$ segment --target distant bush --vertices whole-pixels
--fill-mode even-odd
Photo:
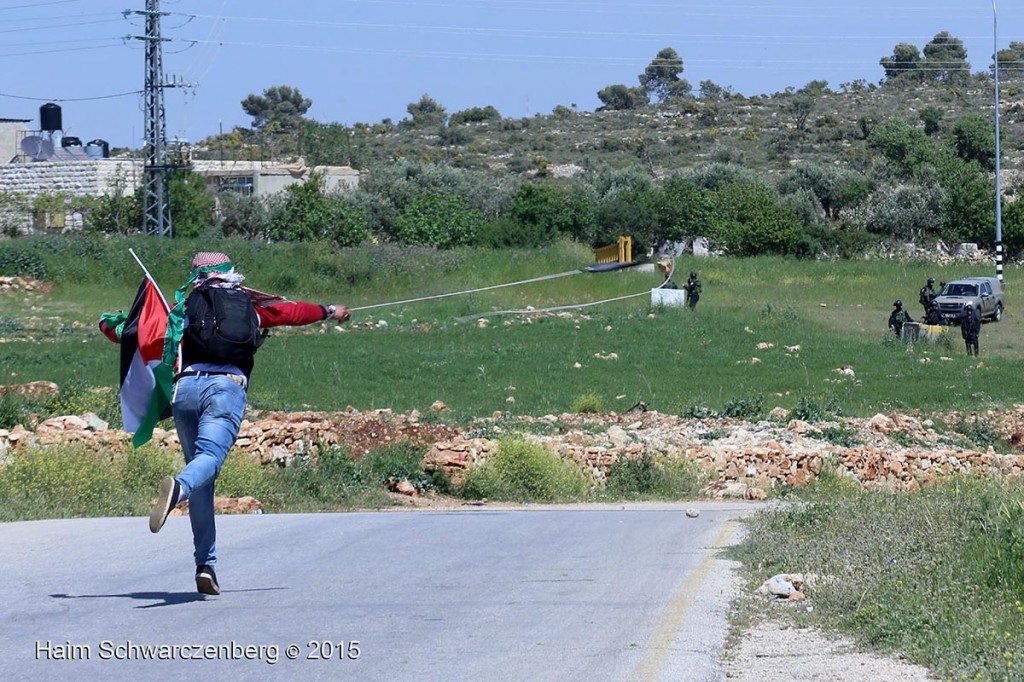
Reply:
[[[699,465],[691,460],[677,459],[657,459],[646,452],[635,458],[620,458],[610,469],[605,488],[604,495],[613,499],[648,499],[675,500],[696,497],[708,476]]]
[[[599,395],[592,393],[588,393],[576,397],[573,402],[570,408],[570,412],[579,413],[598,413],[603,411],[603,401]]]
[[[46,279],[48,275],[48,267],[46,262],[32,247],[31,242],[24,242],[20,240],[6,239],[0,241],[0,275],[9,276],[18,276],[39,279]]]
[[[746,420],[760,418],[764,413],[764,403],[761,397],[735,397],[729,399],[721,412],[721,416],[725,418],[745,419]]]
[[[0,429],[10,429],[17,425],[28,426],[30,423],[30,413],[37,409],[37,403],[29,400],[21,396],[10,393],[5,393],[0,396]]]
[[[542,445],[531,443],[521,437],[500,439],[497,452],[481,465],[468,471],[461,493],[466,498],[526,502],[565,502],[582,500],[587,496],[588,484],[583,473],[575,464],[565,461]]]
[[[823,403],[814,398],[803,396],[798,400],[797,404],[791,412],[791,416],[796,419],[811,423],[828,420],[830,418],[836,416],[841,416],[842,410],[835,398],[829,398]]]
[[[423,449],[406,443],[399,443],[394,445],[372,451],[357,461],[356,468],[360,480],[365,484],[385,487],[406,479],[419,490],[434,488],[434,480],[421,469],[421,463],[426,453]]]
[[[484,107],[472,107],[452,114],[449,120],[449,125],[454,126],[485,121],[498,120],[502,118],[500,113],[492,104]]]
[[[483,220],[482,216],[466,206],[465,200],[458,196],[439,194],[424,194],[413,199],[398,216],[395,222],[395,236],[400,240],[410,244],[432,246],[444,249],[471,244]]]
[[[353,489],[361,484],[361,479],[355,463],[351,459],[346,451],[338,448],[331,448],[320,452],[315,458],[309,457],[297,458],[291,465],[274,473],[272,477],[272,497],[274,504],[286,506],[296,504],[302,504],[306,501],[331,504],[342,504],[352,495]]]

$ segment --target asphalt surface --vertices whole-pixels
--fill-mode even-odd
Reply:
[[[306,680],[675,680],[700,682],[725,679],[719,658],[726,631],[726,612],[737,582],[720,549],[738,539],[741,529],[736,520],[754,508],[745,504],[704,503],[685,505],[637,505],[218,517],[220,597],[206,597],[195,592],[188,519],[171,517],[159,535],[151,535],[144,518],[58,520],[0,524],[0,605],[0,680],[101,679],[147,681],[185,674],[225,680],[299,679]],[[684,514],[687,506],[702,511],[697,519]]]

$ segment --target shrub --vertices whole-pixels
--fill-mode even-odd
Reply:
[[[442,194],[423,194],[413,199],[398,216],[395,221],[395,234],[398,239],[410,244],[433,246],[440,248],[449,248],[466,245],[472,242],[476,232],[483,220],[478,212],[467,207],[465,200],[459,196]]]
[[[149,496],[155,493],[159,482],[164,476],[177,474],[176,457],[173,453],[155,447],[150,445],[141,448],[133,449],[115,459],[114,465],[122,485],[127,491],[134,492]]]
[[[1002,439],[998,431],[992,426],[990,422],[979,420],[976,415],[972,420],[968,420],[963,417],[953,426],[953,430],[965,437],[974,444],[983,448],[991,447],[995,447],[1001,444]]]
[[[824,421],[833,416],[840,415],[842,411],[837,402],[834,398],[830,398],[823,404],[816,399],[805,396],[800,398],[792,413],[793,418],[811,423],[820,421]]]
[[[387,486],[393,482],[407,480],[420,490],[434,487],[433,479],[422,470],[420,465],[426,453],[420,448],[408,443],[400,443],[388,447],[375,450],[367,454],[356,463],[359,480],[368,485]]]
[[[41,405],[37,402],[16,394],[5,393],[0,396],[0,428],[9,429],[16,425],[29,426],[30,422],[30,413],[43,411]]]
[[[0,275],[17,276],[39,279],[46,279],[48,274],[47,262],[33,249],[32,243],[18,240],[2,240],[0,244]]]
[[[484,107],[472,107],[452,114],[449,120],[449,125],[451,126],[495,120],[501,120],[501,114],[493,105],[488,105]]]
[[[761,397],[752,398],[746,397],[729,399],[722,411],[721,416],[725,418],[748,419],[758,419],[764,412],[764,403]]]
[[[684,409],[681,416],[694,419],[710,419],[716,417],[717,413],[703,402],[695,402]]]
[[[320,453],[317,457],[298,458],[289,466],[275,473],[270,479],[272,484],[271,492],[276,502],[287,503],[301,503],[310,500],[321,502],[338,503],[351,496],[353,488],[359,485],[361,480],[355,464],[344,450],[337,448],[331,448]]]
[[[468,472],[462,493],[465,497],[524,502],[564,502],[581,500],[587,495],[588,485],[583,473],[575,464],[565,461],[542,445],[528,442],[520,436],[500,439],[497,452],[481,465]]]
[[[614,499],[652,499],[675,500],[695,497],[706,479],[706,473],[692,460],[676,459],[668,460],[655,458],[645,452],[640,457],[619,459],[610,469],[604,494]]]
[[[599,395],[592,393],[577,396],[570,407],[570,412],[579,413],[585,413],[589,414],[603,412],[603,401]]]
[[[114,516],[131,514],[136,506],[125,492],[114,468],[100,456],[80,448],[67,446],[42,449],[29,449],[14,454],[13,461],[0,470],[0,521],[40,518],[70,518],[86,516]]]
[[[216,481],[216,494],[235,497],[251,496],[263,501],[269,496],[271,485],[266,472],[257,457],[237,451],[232,451],[226,460]]]
[[[122,425],[119,393],[112,390],[99,390],[86,384],[83,380],[76,379],[64,383],[59,392],[47,400],[45,407],[46,418],[52,416],[75,415],[82,415],[86,413],[92,413],[108,423],[111,428],[118,428]]]

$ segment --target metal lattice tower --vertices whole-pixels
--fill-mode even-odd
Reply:
[[[143,230],[145,234],[172,237],[173,233],[169,197],[169,175],[172,169],[169,162],[166,133],[166,114],[164,100],[164,76],[162,62],[162,43],[165,39],[160,36],[160,19],[159,0],[146,0],[146,10],[133,12],[145,16],[145,36],[135,37],[145,42],[144,126],[145,130],[144,200]]]

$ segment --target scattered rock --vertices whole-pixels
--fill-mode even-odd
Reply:
[[[700,516],[700,511],[695,508],[687,508],[685,511],[686,516],[690,518],[696,518]]]
[[[413,497],[418,496],[419,492],[413,484],[407,479],[403,479],[395,484],[393,488],[394,492]]]
[[[59,394],[59,387],[56,383],[48,381],[36,381],[23,384],[0,386],[0,395],[8,394],[24,396],[28,398],[39,399],[50,397]]]

